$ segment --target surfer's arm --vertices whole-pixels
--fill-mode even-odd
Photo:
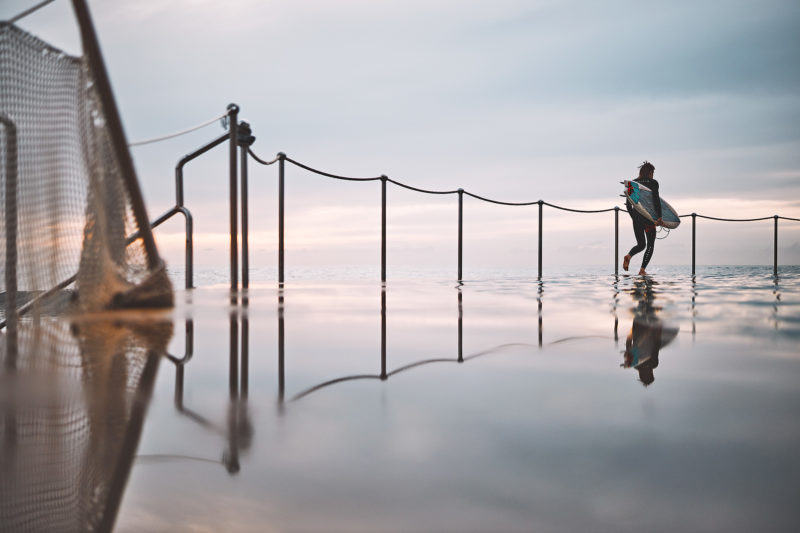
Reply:
[[[651,184],[650,183],[653,199],[653,207],[655,211],[657,218],[656,225],[663,225],[661,203],[659,193],[659,186],[657,181],[653,180]]]

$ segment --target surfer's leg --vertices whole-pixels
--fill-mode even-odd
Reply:
[[[640,252],[646,248],[646,243],[645,230],[644,225],[639,223],[635,218],[633,222],[634,233],[637,243],[634,247],[632,247],[628,253],[628,256],[632,257]]]
[[[656,237],[656,230],[655,226],[649,226],[643,230],[646,236],[646,246],[641,266],[641,270],[644,270],[648,265],[653,254]]]

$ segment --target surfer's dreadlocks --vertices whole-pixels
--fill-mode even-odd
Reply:
[[[645,160],[641,166],[639,166],[640,172],[640,176],[644,175],[650,172],[653,172],[655,169],[654,165],[648,161]]]

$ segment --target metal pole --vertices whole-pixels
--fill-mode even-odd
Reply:
[[[184,183],[183,168],[187,163],[203,154],[229,139],[229,134],[226,133],[195,151],[183,157],[177,164],[175,169],[176,191],[176,207],[186,216],[186,241],[185,248],[186,276],[185,285],[187,289],[193,288],[193,225],[191,213],[184,207]]]
[[[146,252],[148,268],[152,270],[158,268],[161,264],[147,215],[144,200],[137,180],[132,158],[129,151],[127,142],[104,63],[95,31],[88,8],[84,0],[73,0],[73,7],[79,23],[83,48],[88,61],[107,126],[107,130],[129,198],[132,211]]]
[[[185,288],[189,289],[193,288],[193,220],[191,214],[185,207],[180,207],[185,216],[185,267],[186,271],[185,276]]]
[[[462,281],[463,240],[463,189],[459,188],[458,191],[458,282]]]
[[[237,173],[238,115],[239,107],[235,104],[228,104],[229,137],[230,141],[229,150],[229,216],[230,238],[230,277],[231,291],[238,291],[238,242],[237,213]]]
[[[696,275],[695,274],[695,269],[696,247],[696,213],[692,213],[692,276]]]
[[[6,359],[5,364],[7,368],[15,368],[17,352],[17,268],[18,264],[17,245],[18,208],[17,203],[18,155],[16,125],[5,115],[0,114],[0,122],[5,128],[6,145],[5,166],[6,179],[4,195],[5,225],[5,284],[6,298],[5,323],[7,335],[6,344]]]
[[[248,153],[247,154],[248,146],[243,144],[240,148],[241,167],[240,171],[241,177],[241,209],[242,259],[241,272],[242,288],[246,290],[249,286],[249,258],[248,215],[248,169],[247,165]]]
[[[778,273],[778,219],[779,219],[778,215],[774,215],[774,267],[773,271],[775,277]]]
[[[191,153],[184,156],[177,164],[175,169],[176,187],[176,205],[180,207],[184,206],[184,189],[183,168],[187,163],[212,149],[230,138],[229,133],[225,133],[216,139],[210,142]]]
[[[284,284],[284,187],[285,165],[285,153],[278,153],[279,162],[279,199],[278,214],[279,218],[278,225],[278,280],[280,284]]]
[[[386,282],[386,205],[386,190],[388,177],[385,175],[381,175],[382,204],[381,219],[381,281]]]
[[[538,203],[539,209],[539,216],[538,249],[538,279],[541,280],[542,276],[542,231],[543,209],[543,201],[539,199]]]
[[[615,213],[615,250],[614,254],[615,258],[614,265],[615,263],[615,275],[618,275],[619,243],[619,207],[616,205],[614,209]]]

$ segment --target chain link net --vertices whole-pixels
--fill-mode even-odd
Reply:
[[[128,244],[128,237],[140,230],[133,216],[130,199],[113,149],[95,84],[86,59],[68,55],[11,24],[0,22],[0,114],[16,128],[16,155],[10,151],[8,128],[0,128],[0,168],[7,169],[10,158],[16,157],[16,177],[4,170],[0,179],[3,206],[16,181],[16,217],[0,216],[0,251],[5,259],[4,269],[14,268],[19,302],[23,302],[76,276],[72,295],[78,310],[96,310],[111,306],[122,295],[129,295],[138,285],[145,284],[149,292],[160,292],[171,302],[171,287],[165,272],[151,272],[141,237]],[[6,274],[0,277],[0,293],[7,293]],[[17,245],[8,237],[13,231]]]

